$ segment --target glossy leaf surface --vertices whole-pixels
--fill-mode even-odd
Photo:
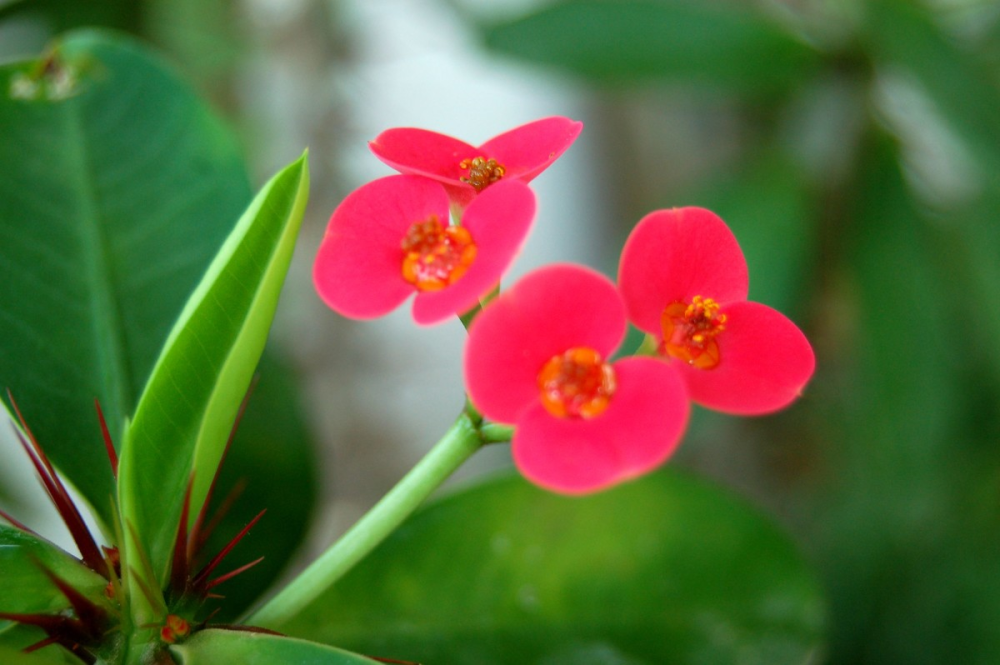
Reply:
[[[704,3],[669,0],[562,0],[521,18],[483,28],[486,43],[492,50],[541,64],[553,65],[602,82],[628,82],[664,79],[749,91],[784,87],[799,80],[819,62],[814,51],[760,16],[748,11],[718,7]]]
[[[208,629],[200,632],[182,644],[171,647],[171,651],[180,665],[215,665],[219,663],[238,663],[246,665],[373,665],[375,661],[349,652],[316,643],[269,634],[215,629]]]
[[[203,549],[208,558],[221,550],[233,536],[262,510],[268,511],[236,549],[219,574],[262,556],[264,560],[248,572],[215,589],[226,598],[220,602],[221,610],[212,620],[216,622],[234,621],[280,574],[306,535],[317,496],[316,460],[302,410],[296,377],[290,367],[269,347],[262,357],[257,373],[259,379],[252,393],[235,439],[224,461],[209,515],[214,515],[229,505]]]
[[[44,573],[42,566],[89,597],[102,600],[106,581],[74,558],[56,546],[33,535],[12,527],[0,524],[0,612],[17,613],[54,612],[71,606],[66,598]],[[7,623],[0,619],[0,629]]]
[[[121,445],[123,423],[134,407],[175,318],[250,197],[244,166],[232,136],[191,90],[146,49],[119,35],[80,31],[64,37],[44,59],[0,66],[0,271],[0,386],[9,387],[48,454],[108,524],[114,484],[94,410],[94,398],[99,399],[117,445]]]
[[[480,665],[615,663],[630,664],[759,662],[774,665],[808,662],[822,645],[823,609],[817,584],[790,541],[772,523],[730,495],[693,478],[668,471],[582,499],[549,494],[516,477],[504,477],[453,495],[420,512],[332,589],[280,630],[382,657],[420,662]]]
[[[194,472],[191,520],[201,507],[265,344],[304,210],[308,191],[308,171],[305,155],[272,178],[255,198],[222,247],[178,319],[143,394],[130,428],[120,467],[120,497],[123,519],[136,530],[160,582],[165,579],[186,485]]]

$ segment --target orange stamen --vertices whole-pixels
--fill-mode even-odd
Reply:
[[[675,302],[667,306],[661,315],[661,324],[664,340],[661,352],[685,362],[699,369],[712,369],[720,363],[720,352],[716,337],[725,330],[726,315],[719,312],[720,306],[713,300],[696,294],[690,303]]]
[[[460,169],[468,169],[469,173],[468,177],[460,177],[460,180],[473,186],[478,193],[491,184],[499,180],[505,175],[506,171],[505,167],[492,158],[488,159],[482,156],[478,156],[472,159],[464,159],[459,164]]]
[[[548,411],[555,416],[563,418],[571,417],[592,418],[605,411],[617,387],[615,373],[611,365],[603,361],[599,353],[590,347],[576,347],[552,358],[546,362],[538,376],[541,402]]]
[[[436,216],[432,215],[428,220],[414,223],[410,228],[401,243],[404,254],[402,262],[402,277],[421,291],[434,291],[442,289],[454,283],[466,273],[476,257],[477,249],[468,230],[462,227],[442,225]]]

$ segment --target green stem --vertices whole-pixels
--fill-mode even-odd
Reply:
[[[482,445],[479,430],[467,413],[463,412],[456,422],[424,458],[381,500],[346,533],[286,587],[249,617],[248,624],[266,627],[278,626],[288,621],[331,586],[395,530],[428,496]]]
[[[511,441],[514,431],[513,427],[490,423],[480,426],[480,435],[483,442],[487,444],[492,443],[506,443]]]
[[[499,283],[481,298],[478,304],[474,307],[460,316],[460,320],[465,328],[468,330],[474,318],[494,299],[499,295],[500,289]]]

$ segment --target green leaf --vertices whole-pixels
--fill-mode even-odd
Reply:
[[[534,487],[518,477],[504,477],[451,496],[419,512],[377,550],[289,624],[278,630],[382,657],[452,665],[595,664],[662,664],[756,662],[776,665],[808,662],[820,650],[823,628],[823,605],[817,584],[791,542],[776,526],[740,501],[699,480],[668,471],[585,498],[560,497]]]
[[[545,6],[534,13],[508,22],[483,27],[485,42],[493,50],[545,65],[553,65],[598,81],[612,83],[667,79],[745,91],[755,91],[788,87],[803,79],[820,62],[814,50],[758,15],[729,6],[717,8],[706,3],[663,0],[564,0]]]
[[[987,170],[994,172],[1000,169],[1000,88],[995,75],[969,51],[960,48],[942,33],[926,10],[908,0],[881,0],[867,3],[868,17],[866,34],[869,48],[879,60],[914,74],[969,150]]]
[[[343,650],[307,641],[263,633],[229,630],[210,629],[198,632],[191,639],[170,648],[180,665],[216,665],[220,663],[237,663],[248,665],[374,665],[375,661]]]
[[[130,427],[121,460],[119,494],[124,522],[135,529],[161,584],[166,578],[186,486],[194,473],[191,514],[193,520],[205,498],[265,343],[304,211],[308,188],[307,160],[305,155],[272,178],[255,198],[230,235],[177,320],[143,394]]]
[[[98,32],[77,32],[58,42],[51,58],[0,67],[0,275],[0,389],[9,388],[49,456],[109,525],[114,482],[93,407],[98,397],[117,445],[121,445],[124,420],[132,411],[175,319],[251,195],[240,154],[230,133],[185,84],[148,51],[124,37]]]
[[[1000,254],[1000,227],[996,223],[996,211],[1000,209],[1000,183],[993,183],[982,197],[962,209],[948,213],[945,226],[951,241],[941,254],[947,262],[946,270],[960,279],[953,293],[954,300],[975,315],[970,329],[973,338],[963,350],[963,355],[978,363],[984,360],[991,365],[993,376],[1000,378],[1000,345],[995,343],[1000,337],[1000,263],[996,259]]]
[[[75,0],[5,0],[0,6],[0,21],[12,18],[40,19],[53,32],[62,32],[82,26],[100,26],[125,30],[138,27],[140,10],[139,4],[133,0],[104,0],[98,3],[82,3]]]
[[[29,654],[25,654],[21,650],[0,645],[0,661],[5,665],[78,665],[81,661],[69,655],[65,650],[56,646],[51,646]]]
[[[51,645],[28,654],[23,653],[23,649],[27,648],[47,638],[47,633],[36,627],[19,624],[14,624],[5,629],[0,626],[0,662],[4,665],[81,665],[81,660],[72,655],[67,649],[57,645]],[[94,665],[108,665],[105,661],[99,660]]]
[[[265,350],[258,371],[259,381],[254,389],[235,439],[222,465],[210,515],[228,498],[230,489],[240,485],[246,487],[225,513],[203,550],[210,556],[221,550],[241,528],[264,508],[268,512],[234,551],[229,569],[262,556],[264,560],[250,571],[217,588],[225,597],[213,622],[234,621],[273,583],[296,552],[297,547],[305,538],[317,497],[316,458],[301,406],[296,378],[290,367],[270,348]]]
[[[812,406],[819,410],[816,459],[830,483],[803,483],[800,516],[825,570],[834,628],[830,663],[866,662],[888,663],[991,662],[970,656],[983,645],[967,641],[977,607],[997,608],[988,591],[970,603],[968,588],[996,589],[985,581],[996,577],[994,513],[985,532],[973,526],[968,505],[980,505],[988,512],[986,493],[995,491],[995,461],[985,465],[989,489],[973,499],[977,478],[964,467],[963,424],[969,383],[958,369],[965,358],[956,348],[956,319],[973,330],[978,323],[952,299],[957,275],[944,267],[939,255],[949,249],[908,188],[900,162],[900,146],[886,134],[873,132],[864,142],[858,159],[861,169],[852,188],[841,269],[847,276],[840,296],[848,307],[838,340],[830,346],[827,377],[816,384]],[[961,558],[972,559],[967,543],[976,533],[989,535],[993,573],[968,584],[972,569],[961,566]],[[964,617],[960,629],[950,624],[957,611]]]
[[[9,526],[0,525],[0,608],[0,612],[19,613],[44,613],[62,610],[70,606],[67,599],[43,572],[42,566],[90,598],[99,600],[104,598],[104,591],[107,581],[58,547],[31,534]],[[0,620],[0,629],[6,623]]]

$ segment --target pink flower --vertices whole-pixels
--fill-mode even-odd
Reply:
[[[677,371],[656,359],[644,357],[627,358],[613,363],[608,360],[622,340],[626,330],[625,308],[612,282],[602,275],[579,266],[557,265],[534,271],[507,290],[481,312],[471,325],[464,360],[467,386],[472,402],[491,420],[516,425],[511,447],[516,465],[526,477],[545,488],[572,494],[591,492],[650,471],[667,459],[676,447],[686,425],[689,410],[688,397]]]
[[[780,313],[764,305],[747,301],[748,277],[746,262],[735,238],[721,218],[705,209],[694,207],[655,211],[641,220],[626,242],[620,262],[619,285],[631,322],[658,340],[658,352],[682,374],[692,399],[707,407],[735,414],[762,414],[782,408],[798,397],[814,371],[815,359],[811,346],[799,328]]]
[[[368,145],[373,153],[387,165],[405,174],[419,175],[433,179],[443,184],[458,207],[464,207],[479,193],[495,182],[506,179],[516,179],[527,183],[551,165],[574,141],[582,129],[582,123],[562,117],[549,117],[523,125],[491,139],[478,148],[452,137],[417,128],[393,128],[382,133]]]
[[[418,324],[429,325],[466,311],[478,304],[478,299],[498,282],[526,239],[535,215],[535,197],[528,186],[515,180],[491,188],[468,207],[461,226],[449,225],[449,198],[440,183],[414,176],[389,176],[355,189],[334,211],[318,253],[313,272],[314,283],[321,298],[334,310],[350,318],[367,319],[384,315],[403,303],[414,292],[413,316]]]

